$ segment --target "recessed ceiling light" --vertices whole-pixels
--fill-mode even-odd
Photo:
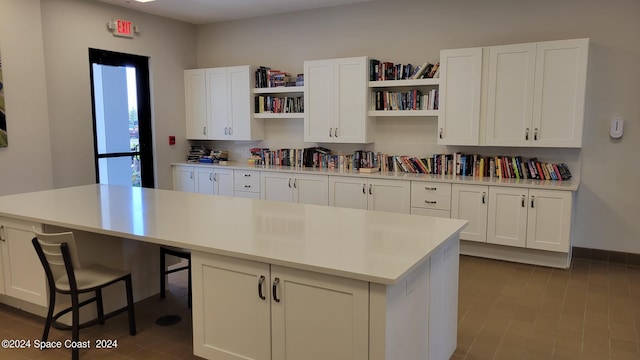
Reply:
[[[156,1],[154,0],[135,0],[135,1],[144,3],[147,2]]]

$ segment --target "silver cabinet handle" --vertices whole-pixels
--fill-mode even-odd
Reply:
[[[258,295],[261,300],[265,300],[266,298],[267,297],[263,295],[263,284],[266,279],[264,275],[262,275],[261,277],[260,275],[258,286]]]
[[[366,184],[363,184],[362,191],[362,193],[366,195]]]
[[[482,192],[482,204],[486,204],[486,193],[484,192]]]
[[[242,175],[245,177],[249,177],[252,175],[250,174],[246,174],[246,173]]]
[[[438,190],[437,189],[437,187],[426,187],[425,185],[425,190],[434,191]]]
[[[534,204],[535,196],[532,195],[531,198],[531,208],[534,208]]]
[[[425,203],[428,204],[436,204],[437,202],[438,201],[433,201],[425,200]]]
[[[529,133],[530,129],[528,128],[526,128],[525,135],[525,140],[529,140]]]
[[[232,127],[229,127],[228,130],[228,135],[232,135],[233,131],[232,133]]]
[[[5,231],[5,227],[4,225],[0,225],[0,241],[6,242]]]
[[[225,127],[224,130],[224,134],[227,135],[228,135],[227,130],[229,128]]]
[[[209,180],[211,181],[215,181],[215,178],[213,173],[210,173],[209,176]]]
[[[337,138],[338,136],[338,128],[336,127],[334,131],[334,137]]]
[[[372,195],[372,184],[369,184],[369,195]]]
[[[291,178],[289,178],[288,185],[289,188],[293,187],[292,186],[291,182]]]
[[[244,188],[251,188],[251,185],[243,185]]]
[[[189,178],[192,179],[194,178],[193,173],[194,172],[190,172],[189,174]]]
[[[297,189],[297,179],[294,179],[293,186],[293,187]]]
[[[205,125],[203,128],[203,135],[207,135],[207,128]]]
[[[280,280],[277,276],[274,280],[272,287],[273,300],[276,302],[280,302],[280,300],[277,296],[277,290]]]
[[[439,131],[439,138],[442,139],[443,139],[443,128],[440,128]]]
[[[538,139],[538,128],[534,128],[534,141],[537,141]]]
[[[525,195],[522,195],[521,198],[521,206],[524,207],[525,207]]]
[[[332,132],[333,128],[330,128],[329,132],[329,136],[332,137]]]

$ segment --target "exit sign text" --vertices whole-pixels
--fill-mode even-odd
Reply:
[[[117,19],[116,21],[115,19],[115,24],[114,35],[133,38],[134,36],[134,31],[132,22],[130,21],[123,20]]]

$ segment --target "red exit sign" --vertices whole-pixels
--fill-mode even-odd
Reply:
[[[118,36],[134,38],[134,26],[131,21],[119,19],[109,21],[109,28],[113,31],[113,35]]]

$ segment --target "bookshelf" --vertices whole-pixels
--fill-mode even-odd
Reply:
[[[394,117],[398,116],[421,117],[437,117],[439,114],[437,102],[440,78],[425,78],[423,79],[409,79],[369,81],[368,86],[370,90],[371,103],[369,108],[368,115],[378,117]],[[429,95],[436,97],[431,107],[435,107],[435,109],[412,109],[390,110],[376,110],[376,97],[378,92],[383,92],[383,97],[385,93],[396,94],[407,94],[413,90],[417,90],[416,94]],[[410,98],[414,95],[412,94],[408,96]]]
[[[263,119],[283,119],[285,118],[300,119],[304,118],[304,110],[303,106],[304,88],[303,86],[281,86],[283,87],[259,88],[254,88],[252,92],[254,96],[254,118]],[[267,109],[265,102],[271,101],[268,99],[274,99],[279,102],[283,102],[290,101],[293,107],[297,106],[299,111],[281,110],[272,111]],[[259,104],[261,101],[263,105],[261,109]]]

